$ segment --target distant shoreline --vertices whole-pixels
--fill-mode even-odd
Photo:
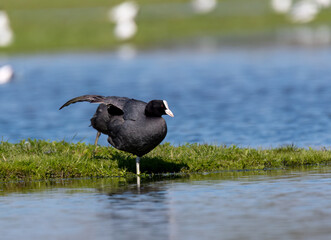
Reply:
[[[137,17],[138,33],[133,38],[125,41],[117,40],[113,34],[114,24],[109,21],[107,16],[109,9],[121,1],[116,1],[111,4],[107,1],[97,2],[89,0],[81,1],[78,5],[75,0],[54,3],[36,0],[31,4],[18,1],[4,0],[2,6],[8,14],[14,34],[14,43],[8,47],[0,48],[1,52],[6,54],[23,53],[30,53],[62,51],[95,51],[113,50],[124,44],[130,44],[139,49],[150,49],[158,46],[183,45],[202,38],[213,39],[217,42],[233,43],[240,42],[254,42],[259,39],[263,39],[267,41],[276,39],[293,44],[303,41],[303,44],[329,44],[331,31],[329,23],[331,19],[331,8],[327,8],[321,11],[313,22],[302,24],[292,24],[286,16],[274,13],[270,7],[269,1],[261,0],[254,0],[249,7],[241,7],[248,4],[244,0],[224,1],[219,1],[218,6],[214,11],[207,14],[194,14],[188,3],[180,0],[154,2],[147,0],[139,1],[140,11]],[[309,34],[305,42],[303,34]],[[162,6],[162,14],[159,10]],[[305,28],[301,32],[300,28]],[[326,38],[321,40],[321,36]],[[316,33],[316,37],[312,36]]]

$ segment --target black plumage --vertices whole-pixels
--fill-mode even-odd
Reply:
[[[108,135],[108,142],[116,148],[136,155],[140,157],[149,152],[162,142],[167,133],[167,126],[165,121],[161,116],[167,114],[173,117],[173,114],[170,110],[166,101],[164,100],[153,100],[148,103],[139,100],[131,99],[124,97],[117,97],[113,96],[107,97],[96,95],[86,95],[74,98],[65,103],[60,109],[73,103],[86,101],[92,103],[98,103],[100,104],[91,120],[91,124],[98,132],[95,144],[96,144],[101,133]],[[137,168],[137,173],[139,173],[138,166]]]

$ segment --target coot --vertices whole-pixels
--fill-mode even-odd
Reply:
[[[140,174],[139,163],[141,157],[149,152],[162,142],[167,133],[167,126],[165,121],[161,116],[166,114],[172,117],[175,117],[169,108],[166,100],[153,100],[147,103],[142,101],[123,97],[111,96],[107,97],[96,95],[84,95],[72,99],[65,103],[60,109],[74,103],[87,101],[87,102],[100,104],[91,120],[91,125],[98,131],[95,143],[96,144],[101,133],[108,135],[108,142],[117,149],[122,150],[137,155],[136,164],[137,174]]]

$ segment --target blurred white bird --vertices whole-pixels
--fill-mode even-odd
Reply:
[[[315,1],[319,6],[324,7],[330,7],[331,5],[331,0],[315,0]]]
[[[116,24],[114,31],[115,36],[119,39],[121,40],[125,40],[131,38],[136,34],[137,30],[137,26],[134,20],[138,13],[139,9],[138,5],[134,2],[125,2],[116,6],[111,9],[110,10],[108,14],[110,20]]]
[[[137,30],[137,26],[135,22],[133,21],[124,21],[126,22],[121,22],[117,24],[116,25],[114,31],[115,36],[119,39],[121,40],[125,40],[131,38],[136,34]]]
[[[216,8],[217,4],[217,0],[192,0],[191,3],[192,6],[194,11],[197,13],[201,13],[201,14],[210,12]]]
[[[290,12],[290,18],[293,22],[302,23],[306,23],[311,21],[315,18],[319,11],[319,7],[315,0],[303,0],[294,4],[293,7]]]
[[[13,41],[13,33],[10,27],[9,19],[5,11],[0,10],[0,47],[6,47],[10,45]]]
[[[5,65],[1,67],[0,68],[0,84],[4,84],[10,82],[13,77],[14,73],[14,72],[11,66],[9,65]]]
[[[278,13],[285,13],[289,12],[290,9],[292,4],[292,0],[271,0],[271,5],[274,11]]]
[[[137,15],[139,9],[138,5],[134,2],[129,1],[120,4],[110,9],[109,14],[109,19],[114,22],[117,23],[125,21],[130,21],[134,20]]]

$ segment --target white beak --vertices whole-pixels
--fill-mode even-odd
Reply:
[[[169,110],[168,104],[166,100],[163,100],[164,104],[166,108],[165,113],[170,116],[173,117],[174,117],[174,115],[170,109]]]
[[[166,109],[165,112],[166,114],[172,117],[174,117],[174,114],[170,111],[172,110]]]

